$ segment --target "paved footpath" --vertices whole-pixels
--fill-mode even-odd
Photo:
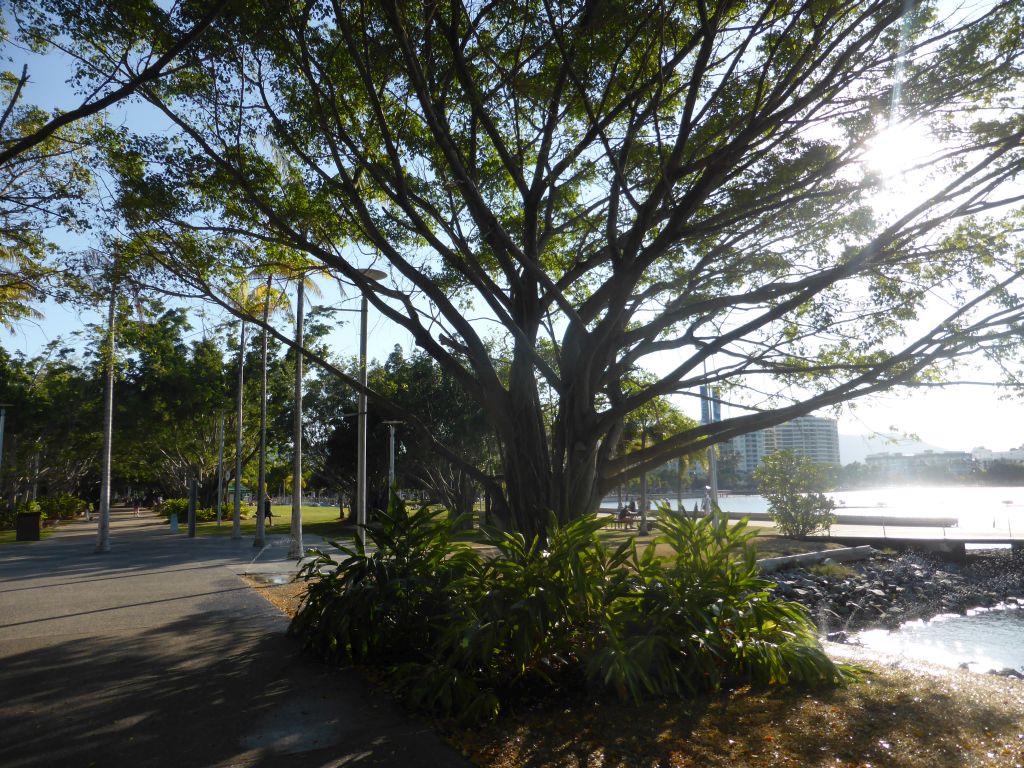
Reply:
[[[0,546],[0,767],[21,768],[28,766],[195,768],[210,766],[297,766],[323,768],[338,766],[469,766],[424,723],[408,715],[354,672],[326,667],[298,653],[296,640],[286,637],[287,618],[242,582],[239,572],[294,572],[295,565],[285,560],[286,542],[279,536],[260,554],[250,539],[174,535],[151,514],[135,519],[129,510],[117,509],[112,516],[110,553],[95,554],[96,523],[72,522],[44,541]]]

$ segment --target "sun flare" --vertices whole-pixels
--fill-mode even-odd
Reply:
[[[934,156],[938,148],[935,139],[922,124],[902,122],[892,124],[877,134],[870,140],[865,157],[866,168],[879,175],[887,182],[903,176],[926,163]]]

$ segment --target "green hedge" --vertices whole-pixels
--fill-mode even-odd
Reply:
[[[63,494],[55,497],[44,497],[38,500],[39,506],[44,518],[65,520],[72,519],[84,514],[89,508],[89,502],[69,494]]]
[[[188,499],[184,498],[164,499],[153,507],[155,512],[159,515],[169,519],[172,513],[177,515],[179,523],[186,522],[188,513]],[[211,507],[198,508],[196,514],[197,522],[211,522],[216,520],[216,506]],[[233,502],[222,504],[222,521],[231,521],[233,514]],[[242,504],[241,509],[241,517],[246,518],[252,516],[255,512],[255,506],[250,504]]]

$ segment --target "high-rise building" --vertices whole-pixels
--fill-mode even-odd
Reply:
[[[732,453],[737,455],[737,469],[744,474],[751,475],[765,456],[783,450],[789,450],[816,463],[840,465],[838,431],[837,420],[813,416],[803,416],[778,425],[739,436],[725,443],[721,449],[722,453]]]

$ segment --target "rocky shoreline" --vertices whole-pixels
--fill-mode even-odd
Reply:
[[[907,621],[930,618],[943,613],[963,613],[974,608],[1016,604],[1024,610],[1024,553],[1004,550],[971,550],[963,562],[950,561],[931,554],[908,552],[894,554],[880,553],[867,560],[835,565],[793,568],[773,573],[768,577],[777,585],[772,595],[807,606],[823,635],[832,642],[846,642],[850,634],[863,629],[880,628],[892,629]]]

